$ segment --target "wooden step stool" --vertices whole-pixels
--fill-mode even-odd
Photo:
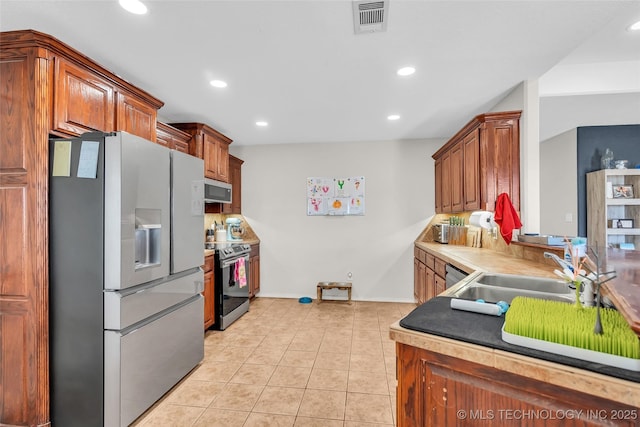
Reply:
[[[318,282],[317,289],[317,299],[318,303],[322,302],[322,291],[324,290],[333,289],[346,290],[348,294],[348,298],[345,302],[351,305],[351,300],[352,282]],[[331,300],[336,301],[342,302],[344,300]]]

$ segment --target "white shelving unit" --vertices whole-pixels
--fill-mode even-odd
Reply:
[[[622,244],[632,244],[634,248],[640,250],[640,169],[606,169],[587,174],[587,237],[591,247],[597,243],[602,246],[605,242],[608,246],[618,247]],[[621,197],[614,198],[612,189],[621,186],[632,186],[632,198]],[[633,224],[632,228],[617,228],[613,225],[619,220],[632,220]]]

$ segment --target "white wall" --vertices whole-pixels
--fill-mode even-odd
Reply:
[[[540,162],[543,167],[544,172],[540,174],[540,186],[543,190],[540,199],[540,221],[542,233],[563,236],[577,236],[577,164],[576,160],[577,154],[577,129],[575,128],[540,143]]]
[[[353,300],[413,302],[413,243],[434,213],[434,176],[432,154],[447,141],[439,140],[423,140],[312,144],[297,144],[230,147],[231,153],[243,159],[242,178],[242,208],[244,216],[261,240],[261,297],[315,297],[317,281],[347,281],[348,272],[353,273]],[[306,178],[351,176],[362,175],[366,180],[366,212],[364,216],[333,217],[306,216]]]
[[[640,92],[634,93],[607,94],[597,95],[540,97],[541,124],[540,137],[543,141],[576,127],[606,125],[623,125],[640,123]]]
[[[518,110],[522,110],[520,124],[520,215],[523,226],[522,231],[532,233],[540,233],[540,193],[539,180],[540,170],[539,147],[539,106],[538,85],[537,80],[523,82],[514,88],[510,93],[491,109],[492,112]]]

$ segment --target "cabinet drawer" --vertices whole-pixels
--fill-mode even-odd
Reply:
[[[435,258],[435,266],[434,270],[437,275],[444,279],[446,275],[446,262],[438,258]]]
[[[427,252],[425,263],[428,268],[432,270],[435,270],[435,257],[432,255],[428,253]]]
[[[426,260],[428,255],[427,252],[417,247],[414,247],[414,257],[424,264],[426,264]]]

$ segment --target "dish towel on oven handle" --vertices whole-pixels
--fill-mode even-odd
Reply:
[[[507,193],[501,193],[498,197],[496,201],[494,220],[500,227],[500,232],[507,245],[511,244],[512,236],[513,229],[519,229],[523,226],[517,212],[511,202]]]
[[[235,263],[235,270],[234,274],[235,278],[235,281],[239,283],[239,287],[242,288],[246,286],[247,284],[245,261],[244,257],[238,259]]]

